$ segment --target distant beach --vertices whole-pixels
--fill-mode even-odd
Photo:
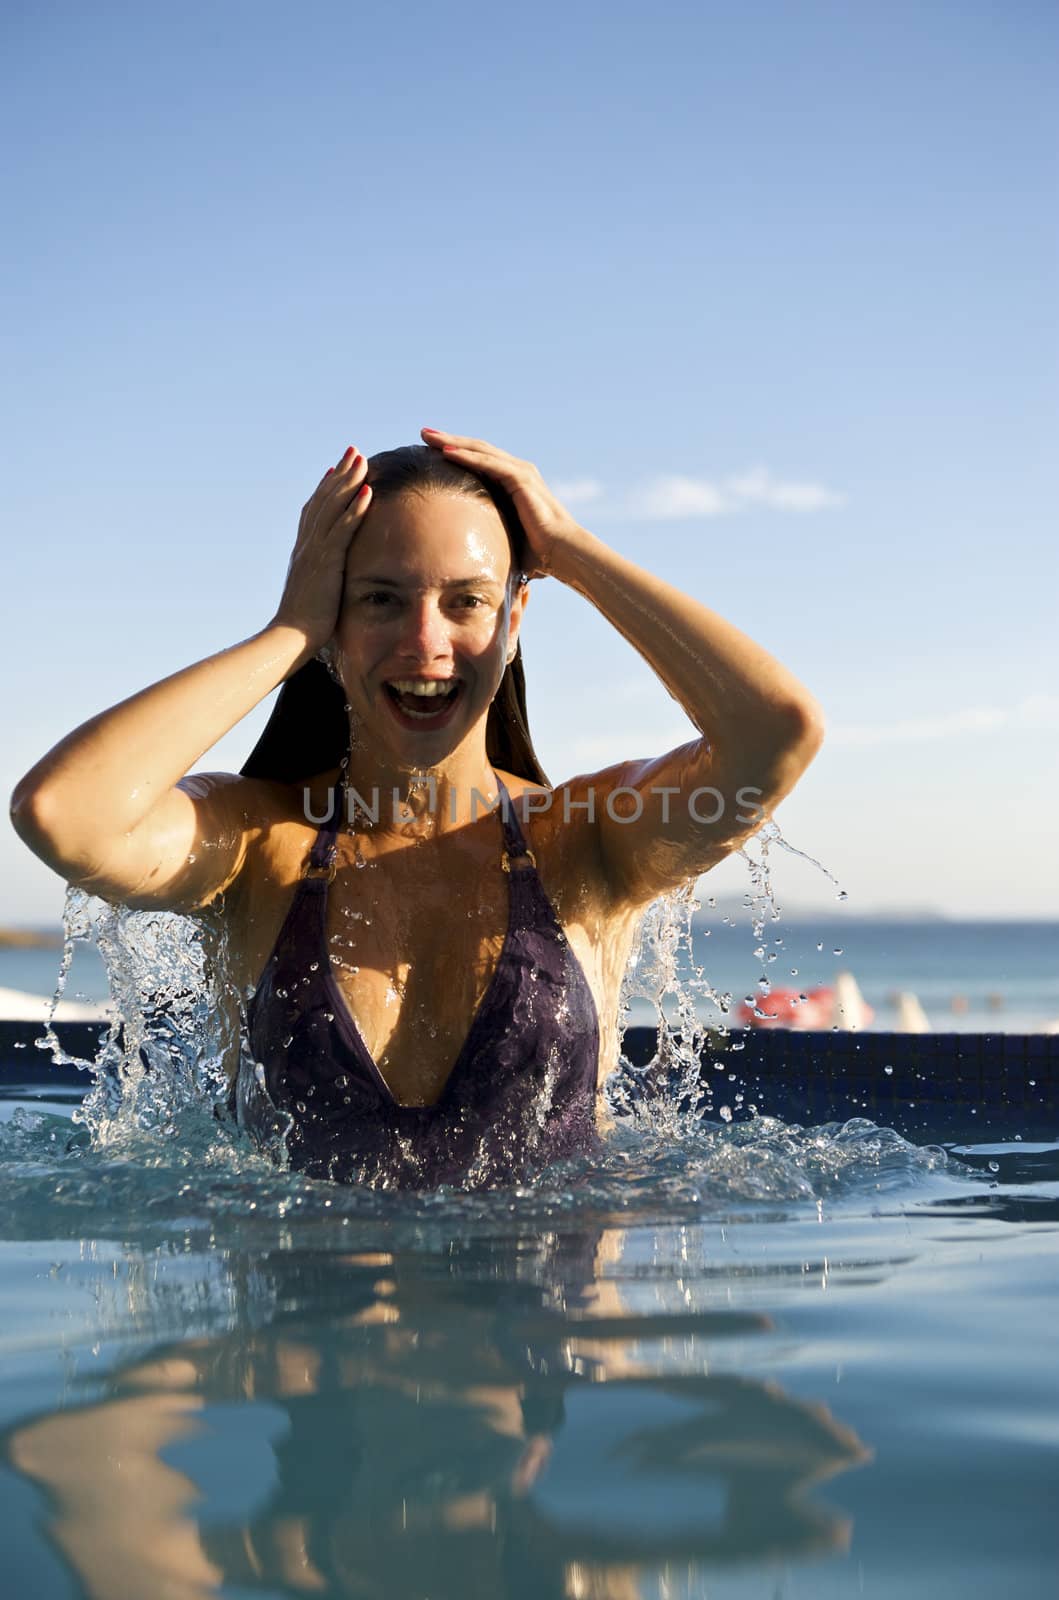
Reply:
[[[902,991],[916,994],[934,1031],[1033,1032],[1059,1021],[1059,922],[961,922],[922,918],[889,921],[881,917],[837,917],[833,914],[767,925],[767,948],[778,957],[763,964],[753,954],[755,942],[746,910],[726,912],[720,909],[697,916],[693,956],[716,991],[731,993],[733,1011],[746,996],[761,994],[756,985],[764,972],[775,988],[811,989],[832,984],[838,971],[852,972],[875,1015],[873,1028],[885,1030],[896,1026],[896,995]],[[61,938],[53,932],[54,944],[0,942],[0,987],[48,996],[54,992],[61,962]],[[106,1001],[109,997],[105,971],[97,950],[78,944],[63,996],[70,1001]],[[629,1020],[634,1023],[651,1022],[654,1014],[648,1001],[635,1001]],[[704,1021],[721,1021],[719,1010],[705,1001],[699,1008]],[[47,937],[47,930],[34,930],[38,939]]]
[[[15,948],[62,949],[62,933],[58,930],[43,930],[32,928],[16,928],[0,927],[0,949]]]

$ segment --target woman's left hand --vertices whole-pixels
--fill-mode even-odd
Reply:
[[[550,574],[557,545],[584,533],[583,529],[550,491],[536,466],[484,441],[424,427],[421,432],[427,443],[443,452],[446,456],[483,476],[496,479],[509,493],[516,509],[529,546],[528,554],[533,564],[526,576],[533,578]]]

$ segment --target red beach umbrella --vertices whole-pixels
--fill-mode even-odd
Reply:
[[[740,1025],[755,1028],[785,1028],[798,1031],[818,1030],[831,1027],[835,996],[834,989],[822,985],[807,992],[776,987],[767,995],[750,1002],[744,1001],[735,1014]]]

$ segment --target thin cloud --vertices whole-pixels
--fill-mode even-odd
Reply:
[[[666,476],[630,493],[625,503],[629,516],[654,520],[673,520],[721,516],[731,509],[721,491],[708,481],[682,476]]]
[[[964,735],[987,734],[1010,729],[1059,729],[1059,698],[1045,695],[1032,695],[1009,707],[985,706],[966,707],[940,716],[899,720],[892,723],[835,725],[828,728],[827,743],[850,747],[864,747],[896,743],[917,742]]]
[[[843,504],[846,497],[817,483],[791,481],[787,482],[775,480],[766,468],[759,466],[747,474],[727,480],[726,489],[736,501],[763,504],[775,509],[800,512],[813,511]]]
[[[627,520],[640,521],[700,520],[736,515],[755,505],[782,512],[807,513],[845,504],[845,496],[816,482],[776,479],[763,465],[746,472],[717,482],[707,478],[678,474],[663,474],[631,486],[608,503],[608,514]],[[601,500],[606,490],[597,480],[579,480],[571,484],[556,486],[557,496],[571,505]]]
[[[587,478],[557,482],[553,487],[557,498],[567,506],[571,507],[590,503],[599,500],[603,494],[603,486],[598,480]]]
[[[994,734],[1006,730],[1059,730],[1059,697],[1036,694],[1008,707],[974,706],[933,717],[913,718],[878,724],[828,724],[824,746],[865,747]],[[562,757],[572,770],[661,754],[698,737],[692,722],[651,722],[635,716],[622,728],[585,735],[574,735],[562,740]],[[643,688],[639,683],[624,685],[621,698],[630,700],[643,698],[633,691]]]

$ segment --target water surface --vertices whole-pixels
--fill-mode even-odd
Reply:
[[[1055,1147],[968,1150],[964,1162],[862,1123],[806,1131],[769,1123],[622,1128],[597,1166],[570,1165],[523,1189],[401,1197],[292,1178],[215,1128],[136,1132],[94,1149],[67,1104],[7,1105],[1,1130],[0,1319],[5,1567],[11,1594],[52,1597],[376,1596],[399,1600],[613,1597],[1045,1597],[1055,1593],[1058,1418],[1054,1345],[1059,1169]]]

